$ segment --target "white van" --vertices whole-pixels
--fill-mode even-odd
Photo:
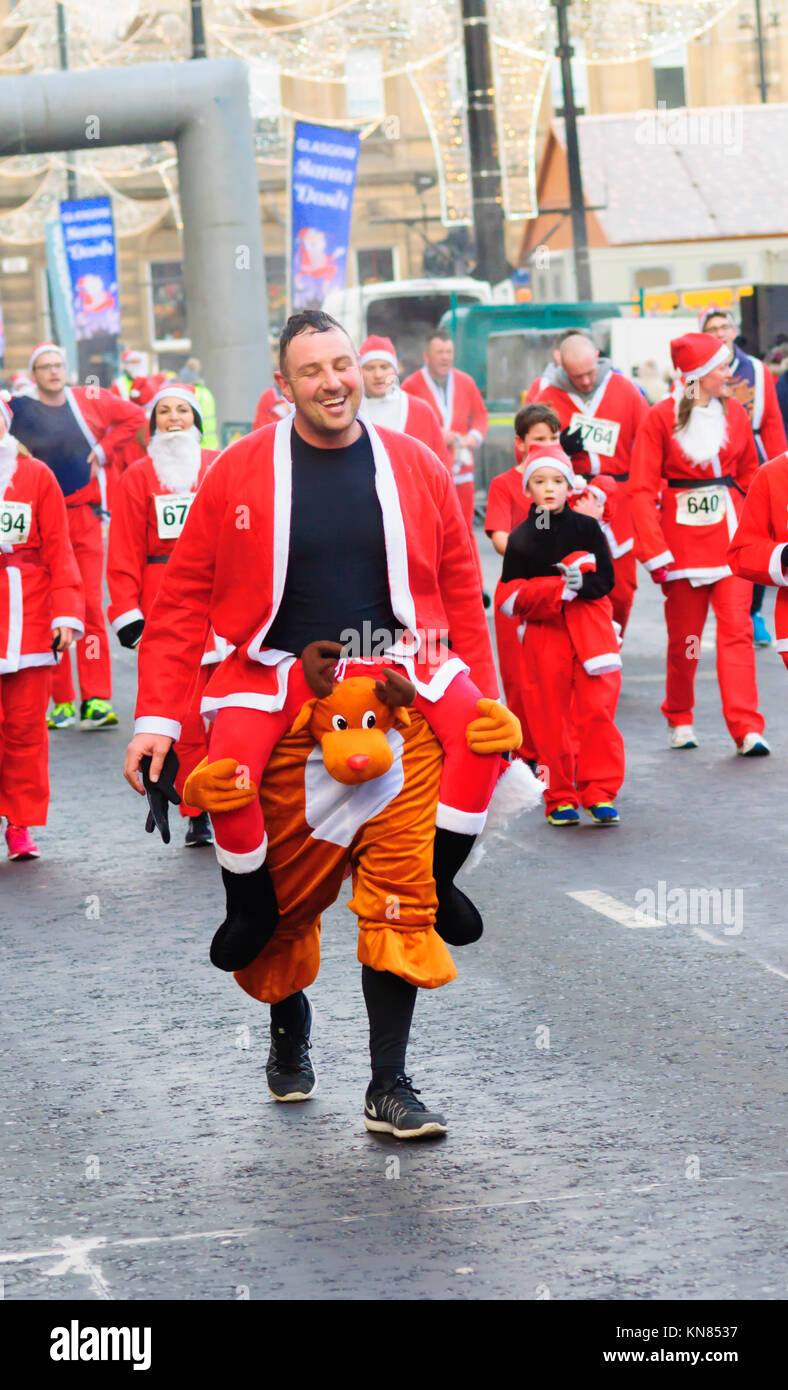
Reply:
[[[424,341],[427,331],[437,326],[442,315],[452,308],[452,295],[457,306],[492,303],[493,292],[489,283],[468,277],[441,277],[382,282],[329,292],[321,307],[340,322],[358,346],[369,334],[389,337],[395,343],[402,376],[421,367]]]

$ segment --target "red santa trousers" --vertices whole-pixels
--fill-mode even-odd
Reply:
[[[200,703],[209,677],[214,667],[209,664],[200,667],[191,696],[188,709],[181,726],[181,734],[175,746],[175,751],[179,761],[179,769],[175,781],[176,790],[182,796],[186,779],[198,764],[208,755],[208,737],[204,719],[200,712]],[[179,809],[182,817],[196,817],[202,813],[199,808],[189,806],[182,800]]]
[[[12,824],[23,826],[42,826],[46,824],[49,799],[47,708],[52,668],[34,665],[0,677],[0,816],[5,815]]]
[[[576,654],[563,616],[555,620],[528,623],[524,634],[521,665],[523,695],[545,790],[544,794],[546,815],[562,804],[589,806],[615,800],[625,777],[625,756],[623,739],[613,720],[621,686],[621,671],[589,676]]]
[[[636,560],[634,550],[630,551],[614,560],[615,585],[609,596],[612,604],[614,621],[619,624],[623,638],[631,612],[637,587]]]
[[[436,824],[461,833],[475,834],[481,831],[500,767],[500,756],[473,754],[466,745],[466,726],[479,715],[477,704],[481,694],[464,673],[456,676],[440,699],[432,703],[417,695],[414,704],[442,745],[444,756]],[[314,696],[304,677],[299,661],[289,672],[287,697],[282,711],[264,712],[234,707],[219,710],[208,741],[210,762],[230,757],[247,769],[250,780],[259,787],[272,751],[289,730],[303,704]],[[258,798],[239,810],[211,814],[219,857],[234,856],[225,866],[238,873],[255,868],[260,848],[265,842],[263,811]],[[347,661],[342,678],[371,675],[374,665]],[[246,863],[235,856],[253,856]]]
[[[498,665],[507,706],[519,719],[522,732],[522,742],[515,756],[528,761],[535,760],[536,754],[528,727],[521,691],[521,674],[520,670],[521,642],[518,632],[523,620],[516,615],[511,617],[503,613],[496,606],[494,618]]]
[[[104,550],[101,522],[88,504],[67,508],[70,538],[84,587],[85,607],[85,635],[76,645],[78,677],[82,701],[93,698],[112,699],[112,682],[108,635],[103,606],[103,584]],[[51,683],[52,696],[55,703],[73,702],[75,698],[70,652],[66,651],[52,674]]]
[[[695,675],[700,653],[700,640],[711,603],[717,623],[716,656],[717,674],[725,722],[732,737],[738,745],[749,732],[761,733],[764,728],[764,720],[758,708],[758,696],[750,610],[752,585],[738,576],[729,576],[714,583],[693,588],[687,579],[674,580],[663,586],[668,637],[666,695],[661,709],[671,727],[691,724],[693,719]]]

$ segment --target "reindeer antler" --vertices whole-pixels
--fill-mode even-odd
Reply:
[[[320,699],[328,697],[332,692],[334,685],[332,670],[343,651],[341,644],[330,641],[315,641],[306,645],[301,654],[302,669],[306,680],[315,695]]]
[[[384,669],[383,674],[386,680],[377,680],[375,687],[375,692],[379,700],[388,707],[394,709],[412,704],[416,695],[416,689],[412,682],[399,672]]]

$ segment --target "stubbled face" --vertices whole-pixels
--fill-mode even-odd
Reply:
[[[365,363],[362,367],[365,396],[372,399],[385,397],[397,379],[396,371],[390,362],[382,359],[374,359]]]
[[[164,397],[156,404],[156,430],[164,433],[188,430],[195,422],[193,409],[185,402],[175,397]]]
[[[529,450],[536,445],[547,445],[555,443],[558,437],[546,423],[537,423],[527,430],[523,438],[515,435],[515,457],[518,464],[522,463]]]
[[[732,348],[737,332],[735,325],[725,315],[711,316],[702,330],[715,337]]]
[[[527,490],[536,506],[548,511],[555,512],[562,510],[565,505],[569,491],[569,485],[566,479],[558,469],[546,465],[540,467],[533,473],[528,481]]]
[[[596,377],[598,350],[590,344],[579,346],[575,346],[561,353],[562,365],[573,387],[582,394],[587,394],[592,390]]]
[[[435,338],[428,343],[424,353],[424,361],[431,376],[437,381],[444,380],[453,366],[454,360],[454,345],[452,341]]]
[[[363,378],[355,348],[343,330],[333,329],[326,332],[305,331],[292,339],[288,346],[282,371],[275,372],[275,379],[284,397],[296,406],[296,424],[300,418],[314,434],[329,440],[350,430],[355,421],[363,394]]]
[[[32,372],[35,383],[44,394],[54,394],[63,390],[66,383],[66,364],[60,353],[50,352],[40,354],[35,363]]]

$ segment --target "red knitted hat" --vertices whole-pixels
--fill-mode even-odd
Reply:
[[[530,449],[524,461],[525,465],[523,476],[523,490],[526,490],[529,479],[541,465],[548,465],[558,470],[565,477],[571,488],[575,488],[577,484],[577,479],[573,471],[570,459],[559,445],[536,444]]]
[[[712,370],[723,365],[731,360],[731,349],[713,335],[701,332],[686,334],[671,341],[670,346],[672,362],[677,371],[681,373],[685,381],[697,380]]]
[[[360,362],[362,366],[373,360],[382,360],[388,362],[397,370],[398,366],[395,347],[391,339],[385,337],[372,335],[365,340],[360,349]]]

